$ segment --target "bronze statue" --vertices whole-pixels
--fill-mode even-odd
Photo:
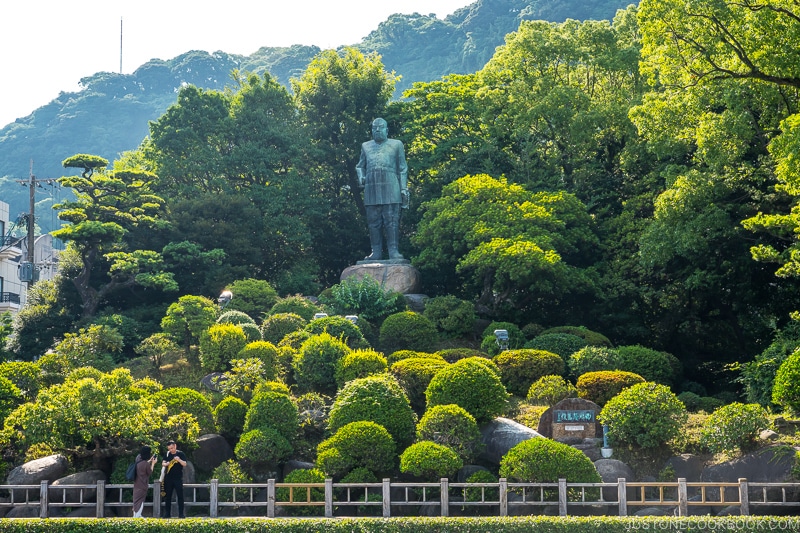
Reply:
[[[360,159],[356,167],[359,185],[364,188],[364,197],[371,248],[371,253],[364,260],[381,260],[383,256],[383,238],[385,233],[388,256],[391,260],[404,259],[398,250],[400,207],[408,207],[407,175],[408,171],[402,141],[388,138],[388,129],[386,121],[380,117],[372,122],[372,130],[373,140],[362,143]]]

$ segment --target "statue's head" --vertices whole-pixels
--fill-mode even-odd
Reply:
[[[382,118],[376,118],[372,123],[372,133],[374,141],[380,143],[384,141],[388,138],[388,126],[386,121]]]

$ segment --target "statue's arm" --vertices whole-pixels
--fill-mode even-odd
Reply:
[[[402,142],[398,141],[398,153],[397,158],[398,164],[398,168],[400,179],[400,187],[401,191],[407,191],[407,181],[408,169],[404,151],[404,147]]]
[[[366,155],[362,145],[359,162],[356,166],[356,171],[358,179],[359,186],[363,188],[365,186],[366,170]]]

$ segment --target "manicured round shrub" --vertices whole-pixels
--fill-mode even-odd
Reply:
[[[253,342],[262,340],[260,328],[254,323],[246,323],[242,324],[238,324],[238,326],[244,333],[246,337],[248,342]]]
[[[570,446],[550,439],[537,437],[523,441],[511,448],[501,460],[499,474],[501,478],[506,478],[510,481],[532,483],[549,483],[556,482],[560,479],[565,479],[569,482],[580,483],[599,483],[601,479],[592,461],[582,452]]]
[[[276,379],[281,375],[283,370],[279,364],[278,359],[279,355],[277,347],[270,342],[264,341],[249,342],[238,354],[238,359],[243,359],[256,358],[262,361],[264,370],[264,379],[271,381]]]
[[[383,426],[369,421],[351,422],[342,427],[317,447],[316,467],[335,479],[340,479],[347,474],[357,468],[365,468],[377,475],[382,475],[392,471],[396,462],[396,447],[391,435]]]
[[[343,387],[346,383],[355,379],[383,373],[387,372],[387,362],[385,357],[381,353],[371,350],[356,350],[347,354],[338,361],[335,372],[335,378],[339,388]]]
[[[447,446],[455,451],[464,462],[468,463],[477,457],[483,447],[482,436],[474,417],[458,405],[451,404],[434,406],[427,410],[417,426],[417,439],[431,441]]]
[[[263,478],[263,474],[270,468],[278,465],[290,456],[293,450],[289,441],[275,429],[269,428],[260,428],[248,431],[242,435],[234,450],[235,456],[248,470],[256,479]]]
[[[268,316],[271,316],[282,313],[291,313],[301,316],[307,322],[313,319],[314,315],[321,311],[320,307],[316,305],[308,299],[299,295],[293,295],[278,300],[269,311]]]
[[[283,482],[288,484],[297,483],[325,483],[325,474],[320,470],[315,468],[311,469],[304,469],[303,468],[293,470],[284,477]],[[307,501],[307,489],[299,487],[282,487],[276,489],[275,498],[277,502],[302,501]],[[324,506],[288,506],[287,511],[290,516],[319,516],[324,514]],[[325,498],[324,488],[311,488],[310,493],[310,501],[317,502],[322,502]]]
[[[253,317],[260,317],[268,310],[275,305],[278,299],[278,295],[276,291],[268,281],[251,278],[235,280],[226,288],[232,292],[233,297],[227,306],[228,310],[236,310],[244,312]]]
[[[411,358],[424,358],[443,359],[440,355],[432,353],[409,350],[399,350],[389,354],[387,357],[387,364],[391,367],[395,363],[401,360]]]
[[[607,370],[615,370],[619,369],[620,360],[619,355],[614,349],[604,347],[592,346],[586,346],[568,356],[567,363],[570,376],[576,378],[588,372],[593,372]]]
[[[214,419],[212,406],[207,398],[197,391],[189,388],[178,387],[172,388],[164,389],[154,393],[151,398],[155,405],[164,405],[167,409],[168,416],[171,416],[183,413],[189,413],[195,417],[202,433],[213,433],[215,429]]]
[[[248,342],[243,330],[234,324],[215,324],[200,335],[200,362],[202,367],[206,372],[225,371],[232,359],[237,358],[239,353]]]
[[[453,476],[463,465],[461,458],[449,447],[429,441],[420,441],[409,446],[400,456],[400,472],[409,474],[430,482],[437,481],[442,478]]]
[[[615,444],[637,446],[643,448],[653,448],[664,444],[677,434],[687,419],[686,409],[668,387],[651,382],[644,382],[628,387],[607,402],[597,417],[600,422],[609,426],[608,438]]]
[[[438,334],[433,323],[422,315],[411,311],[406,311],[390,315],[386,318],[381,326],[379,336],[379,343],[384,353],[389,353],[399,350],[432,351],[438,340]]]
[[[468,358],[456,362],[438,372],[431,381],[426,391],[426,397],[428,408],[437,405],[458,404],[473,416],[479,424],[487,422],[503,413],[507,404],[509,396],[498,374],[489,366],[478,361],[482,358]]]
[[[771,407],[775,376],[782,363],[800,347],[800,322],[792,321],[776,333],[773,340],[769,346],[756,356],[754,360],[741,364],[741,374],[738,380],[744,384],[747,402],[758,403],[765,407]],[[706,395],[704,391],[701,395]]]
[[[564,360],[558,355],[547,351],[527,349],[507,350],[495,356],[492,360],[499,368],[502,381],[508,391],[518,396],[524,396],[534,381],[546,375],[563,374],[564,370]]]
[[[687,411],[691,412],[695,412],[701,409],[701,396],[693,392],[689,391],[685,391],[678,394],[677,397],[686,407]]]
[[[800,412],[800,349],[793,353],[780,365],[775,376],[774,384],[772,394],[772,401],[776,404],[781,406],[785,409],[789,409],[795,412]]]
[[[244,312],[236,310],[228,310],[219,316],[216,321],[219,324],[230,324],[239,325],[248,323],[252,324],[256,323],[254,319]]]
[[[423,358],[413,357],[398,361],[391,366],[390,373],[395,377],[407,396],[412,407],[416,412],[421,413],[425,408],[426,403],[425,392],[433,376],[440,370],[449,364],[441,358]]]
[[[313,336],[305,330],[299,330],[285,335],[277,345],[278,349],[284,348],[288,348],[294,351],[299,351],[303,343]]]
[[[312,335],[318,335],[322,333],[328,333],[333,337],[342,340],[352,349],[360,349],[369,347],[360,330],[354,323],[342,316],[330,316],[312,320],[304,328]]]
[[[641,376],[628,372],[613,370],[609,371],[602,371],[590,372],[580,375],[577,380],[576,386],[578,397],[589,400],[601,406],[605,405],[609,400],[617,395],[624,389],[646,381]]]
[[[333,395],[336,390],[335,372],[338,361],[352,350],[343,342],[327,333],[311,336],[302,344],[292,363],[296,382],[301,389],[307,391],[313,390],[325,394]]]
[[[449,348],[437,352],[434,354],[440,356],[449,363],[453,363],[459,360],[471,357],[480,357],[490,359],[489,354],[480,350],[469,348]]]
[[[745,452],[751,451],[757,447],[757,439],[761,431],[770,427],[768,414],[764,408],[757,404],[746,404],[735,402],[721,407],[713,412],[704,422],[701,430],[700,441],[705,446],[713,453],[738,451]]]
[[[285,336],[293,332],[301,330],[306,326],[307,321],[299,315],[292,313],[279,313],[268,316],[261,325],[261,331],[262,339],[277,345]]]
[[[540,332],[540,334],[568,334],[577,336],[585,340],[588,346],[596,346],[613,347],[612,343],[606,336],[588,329],[582,326],[561,326],[557,327],[549,328]]]
[[[524,348],[544,350],[557,354],[567,361],[570,355],[575,352],[588,345],[584,339],[575,335],[563,333],[552,333],[540,335],[525,343]]]
[[[232,396],[227,396],[217,404],[213,412],[216,425],[219,433],[227,439],[232,440],[237,439],[242,434],[248,409],[247,404],[239,398]]]
[[[617,369],[635,373],[640,375],[647,381],[651,381],[671,386],[677,382],[682,372],[680,361],[673,355],[669,353],[655,350],[638,345],[631,346],[622,346],[617,348],[619,355],[619,364]]]
[[[256,386],[253,392],[254,397],[260,394],[271,392],[279,393],[284,395],[288,397],[291,393],[289,387],[284,383],[280,381],[263,381]]]
[[[250,403],[245,420],[244,433],[254,429],[273,428],[290,442],[295,438],[298,428],[298,409],[288,396],[279,392],[260,392],[255,395]]]
[[[494,487],[469,487],[465,492],[465,501],[471,502],[478,501],[497,501],[499,494],[498,488]],[[478,470],[472,474],[467,478],[466,482],[470,484],[489,483],[498,483],[498,478],[488,470]]]
[[[340,390],[335,399],[329,415],[329,430],[334,431],[352,422],[361,421],[370,421],[379,424],[388,430],[399,447],[406,447],[413,439],[417,418],[410,405],[407,397],[395,379],[389,373],[357,379],[349,382]]]
[[[530,404],[537,405],[552,406],[564,399],[578,396],[577,388],[570,382],[560,375],[547,375],[540,378],[529,387],[526,398]]]
[[[477,317],[474,304],[460,299],[452,295],[431,298],[425,302],[424,316],[429,319],[444,336],[452,338],[467,336],[471,334]]]

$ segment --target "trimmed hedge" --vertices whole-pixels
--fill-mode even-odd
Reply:
[[[618,347],[619,361],[618,369],[639,374],[648,381],[652,381],[666,385],[672,385],[676,383],[682,373],[682,364],[675,356],[667,352],[659,351],[638,345]]]
[[[365,468],[376,474],[384,474],[393,470],[396,463],[397,456],[395,443],[390,434],[383,426],[369,421],[359,421],[350,423],[342,427],[317,447],[317,467],[331,477],[339,479],[357,468]]]
[[[373,350],[360,349],[347,354],[337,362],[335,373],[335,378],[339,388],[343,387],[346,383],[355,379],[388,372],[387,371],[387,362],[385,357],[380,353]]]
[[[473,416],[479,424],[485,423],[504,412],[509,396],[498,374],[491,369],[492,361],[480,358],[468,358],[456,362],[438,372],[431,381],[426,391],[427,407],[438,405],[457,404],[463,408]]]
[[[591,460],[581,451],[568,445],[550,439],[537,437],[523,441],[511,448],[501,460],[499,475],[511,481],[522,482],[539,482],[543,483],[556,482],[560,479],[565,479],[569,482],[590,483],[601,483],[601,478]]]
[[[644,378],[636,374],[628,372],[615,370],[602,370],[604,371],[588,372],[579,376],[576,383],[577,392],[579,397],[592,401],[602,407],[611,399],[627,388],[639,383],[645,382]]]
[[[570,355],[575,352],[588,345],[584,339],[575,335],[563,333],[548,333],[540,335],[525,343],[524,348],[544,350],[559,354],[566,362]]]
[[[540,332],[540,335],[547,334],[568,334],[577,336],[585,340],[588,345],[593,346],[599,346],[612,347],[613,345],[609,339],[604,335],[581,326],[560,326],[546,329]]]
[[[227,396],[217,404],[213,411],[214,417],[219,433],[227,439],[233,440],[238,439],[243,432],[244,424],[248,409],[247,404],[239,398],[231,396]]]
[[[437,481],[441,478],[453,476],[463,465],[461,458],[449,447],[430,441],[420,441],[408,447],[400,456],[400,472],[418,477],[431,482]]]
[[[524,396],[535,381],[546,375],[563,374],[565,365],[563,359],[557,354],[541,350],[521,349],[517,350],[508,350],[499,354],[492,359],[499,367],[502,381],[509,392],[518,396]]]
[[[438,339],[438,335],[435,325],[423,315],[410,311],[405,311],[390,315],[386,318],[381,326],[379,336],[379,344],[385,354],[400,350],[429,351],[435,348]]]
[[[484,446],[481,433],[474,417],[458,405],[451,404],[434,406],[427,410],[417,426],[416,434],[419,441],[428,440],[450,447],[466,462],[472,461],[482,450]]]
[[[338,361],[352,351],[347,344],[327,333],[312,336],[303,342],[292,363],[296,383],[304,391],[315,391],[327,394],[333,394],[336,390],[335,372]]]
[[[277,313],[266,318],[261,326],[262,339],[277,345],[284,337],[290,333],[301,330],[306,326],[307,322],[304,318],[297,314],[293,313]]]
[[[433,377],[442,369],[448,366],[447,362],[440,358],[431,358],[414,357],[398,361],[391,366],[390,372],[396,379],[405,392],[413,409],[420,414],[425,409],[426,401],[425,392]]]
[[[299,425],[297,408],[288,396],[279,392],[260,392],[253,397],[248,409],[243,430],[245,432],[255,429],[273,428],[290,442],[295,438]]]

